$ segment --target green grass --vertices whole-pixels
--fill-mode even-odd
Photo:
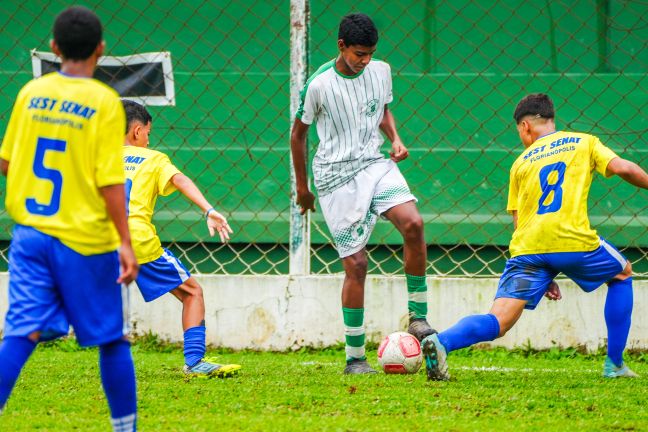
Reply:
[[[464,350],[450,355],[452,382],[426,382],[424,371],[408,376],[345,376],[341,375],[343,352],[336,349],[290,353],[233,352],[223,351],[210,352],[223,362],[240,363],[244,368],[240,377],[229,379],[185,379],[180,370],[183,358],[177,346],[160,344],[154,336],[140,338],[133,349],[138,379],[139,426],[142,431],[320,430],[324,431],[409,430],[496,430],[505,431],[538,430],[645,430],[648,424],[646,379],[626,380],[605,380],[600,375],[603,357],[599,355],[584,355],[575,350],[551,350],[543,353],[521,348],[513,352],[502,350]],[[79,349],[74,341],[66,340],[38,348],[24,369],[0,422],[0,431],[50,430],[109,430],[108,412],[98,375],[96,350]],[[635,353],[628,362],[636,372],[648,377],[648,355]],[[370,362],[375,364],[375,350],[369,353]]]

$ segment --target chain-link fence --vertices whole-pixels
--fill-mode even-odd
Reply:
[[[556,102],[558,127],[593,133],[618,153],[647,167],[648,157],[642,134],[648,130],[648,3],[640,1],[607,0],[527,2],[512,0],[487,2],[457,1],[313,1],[308,2],[308,73],[335,56],[339,18],[352,11],[364,11],[375,20],[381,34],[376,57],[392,64],[395,99],[392,108],[403,140],[410,150],[410,158],[400,164],[424,216],[430,275],[495,276],[502,271],[513,223],[505,211],[509,167],[522,148],[512,121],[512,111],[523,94],[548,91]],[[236,234],[226,246],[207,238],[199,211],[178,194],[159,200],[155,221],[162,239],[195,271],[206,273],[280,274],[289,272],[290,178],[289,148],[290,112],[290,1],[172,1],[140,2],[94,0],[85,2],[103,19],[108,54],[120,56],[146,52],[170,51],[172,58],[176,106],[149,107],[154,118],[151,146],[170,155],[173,161],[204,190],[214,205],[228,215]],[[48,51],[52,20],[68,4],[59,0],[35,4],[6,0],[0,3],[0,134],[4,132],[16,93],[32,76],[30,50]],[[648,238],[645,194],[617,179],[604,180],[595,179],[589,201],[592,224],[633,261],[637,274],[648,275]],[[402,272],[402,239],[388,222],[380,221],[369,244],[370,272],[392,274]],[[311,218],[311,272],[319,274],[342,271],[320,213]],[[3,212],[0,250],[5,261],[11,223]],[[311,156],[318,141],[313,132],[310,137]]]

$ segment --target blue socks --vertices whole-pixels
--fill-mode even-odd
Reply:
[[[198,363],[204,356],[206,351],[205,334],[206,330],[205,326],[198,326],[187,329],[184,333],[184,352],[185,362],[187,366],[192,367]]]
[[[22,368],[36,347],[36,343],[25,337],[6,337],[0,346],[0,411],[4,406],[9,397]]]
[[[99,363],[103,387],[109,404],[114,431],[134,431],[136,420],[136,384],[134,367],[130,349],[130,342],[122,339],[99,347]]]
[[[465,317],[453,326],[438,335],[439,340],[448,352],[467,347],[480,342],[491,341],[498,337],[500,331],[500,327],[496,317],[491,314],[485,314],[483,315],[473,315]]]
[[[604,310],[604,314],[607,327],[608,335],[607,355],[616,366],[621,366],[623,362],[623,352],[625,348],[631,323],[631,317],[633,306],[633,300],[632,277],[622,281],[616,280],[609,283]]]

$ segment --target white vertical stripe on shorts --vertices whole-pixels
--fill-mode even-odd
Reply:
[[[130,332],[130,299],[128,286],[122,282],[121,287],[122,309],[122,317],[123,321],[122,334],[127,336]]]
[[[189,274],[183,269],[179,266],[176,258],[170,255],[165,251],[164,251],[162,256],[164,257],[166,261],[173,265],[174,267],[177,271],[180,278],[183,283],[189,278]]]
[[[600,245],[605,248],[607,252],[617,260],[621,265],[624,270],[627,264],[627,261],[620,253],[604,240],[600,238]]]

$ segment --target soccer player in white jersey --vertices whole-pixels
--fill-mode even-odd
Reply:
[[[604,283],[608,284],[604,313],[608,333],[607,354],[602,375],[608,378],[637,377],[623,362],[623,354],[630,328],[633,305],[632,265],[617,249],[600,237],[590,225],[587,212],[587,198],[595,171],[606,177],[617,175],[627,182],[643,189],[648,189],[648,174],[639,166],[618,156],[595,136],[577,132],[556,130],[554,104],[547,94],[530,94],[520,101],[513,114],[520,138],[525,148],[515,161],[510,172],[510,184],[507,210],[511,213],[515,230],[509,247],[511,258],[507,261],[490,313],[466,316],[447,330],[430,335],[422,343],[428,378],[432,380],[449,380],[447,354],[452,351],[502,336],[515,325],[525,309],[534,310],[544,295],[554,301],[562,297],[554,278],[561,272],[586,292],[594,291]]]
[[[421,340],[434,332],[427,323],[426,250],[423,233],[423,222],[415,204],[416,200],[396,164],[408,157],[408,151],[397,132],[394,117],[388,107],[393,98],[390,65],[372,58],[378,41],[378,32],[372,20],[366,14],[350,14],[340,21],[337,45],[340,53],[337,58],[324,64],[310,77],[301,94],[301,103],[295,118],[291,136],[291,146],[297,186],[297,201],[303,215],[308,210],[315,211],[313,194],[309,189],[306,173],[306,137],[309,126],[316,121],[319,143],[312,167],[319,203],[345,270],[345,278],[342,290],[342,305],[346,346],[346,366],[343,373],[352,374],[376,373],[366,361],[364,319],[364,286],[367,269],[366,244],[379,215],[392,222],[404,238],[404,264],[408,291],[409,331]],[[381,130],[391,142],[390,159],[386,159],[380,152],[383,140]]]
[[[23,366],[39,342],[67,334],[71,323],[80,346],[99,346],[99,365],[103,387],[109,404],[114,432],[136,431],[136,381],[128,334],[128,295],[126,287],[137,275],[138,267],[132,247],[126,218],[123,165],[121,151],[123,130],[125,126],[124,111],[116,91],[92,78],[98,60],[105,48],[100,20],[93,12],[83,7],[70,7],[58,15],[53,26],[52,51],[62,59],[60,70],[35,79],[25,85],[18,94],[0,150],[0,172],[7,176],[6,209],[16,224],[13,230],[9,258],[9,309],[5,318],[4,338],[0,347],[0,412],[4,406]],[[69,422],[80,424],[72,413],[61,426]]]
[[[205,356],[206,350],[205,306],[202,287],[172,252],[162,247],[154,225],[151,221],[158,196],[166,196],[178,190],[202,210],[210,235],[219,234],[221,241],[227,241],[232,231],[225,217],[218,213],[191,180],[172,164],[168,156],[158,151],[148,148],[152,117],[143,105],[124,99],[123,103],[126,114],[126,133],[124,151],[125,184],[129,227],[132,234],[133,249],[141,269],[136,281],[145,302],[150,302],[169,292],[183,304],[182,318],[185,362],[183,369],[185,374],[200,377],[228,377],[237,374],[241,366],[234,364],[220,364]]]

